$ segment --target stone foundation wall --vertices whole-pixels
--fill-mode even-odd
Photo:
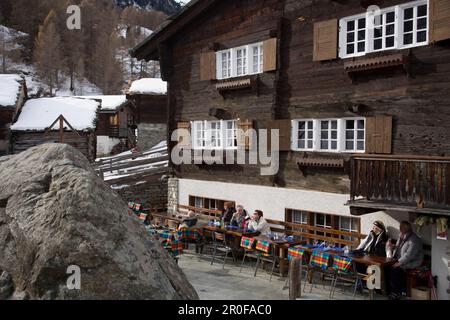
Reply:
[[[138,129],[137,146],[140,150],[146,150],[151,148],[161,142],[167,140],[167,128],[166,124],[150,124],[142,123],[138,125]]]
[[[167,207],[168,199],[168,178],[169,177],[165,176],[160,179],[157,179],[136,184],[137,185],[114,187],[115,191],[119,193],[124,200],[136,202],[143,203],[146,208],[158,208],[158,209]]]

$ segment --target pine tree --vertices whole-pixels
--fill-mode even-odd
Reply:
[[[40,77],[49,88],[50,92],[50,95],[53,95],[53,91],[58,85],[58,78],[61,67],[63,64],[63,57],[61,53],[61,41],[59,33],[57,29],[57,17],[55,11],[51,10],[44,21],[43,25],[39,26],[39,31],[35,42],[34,59],[37,70]]]

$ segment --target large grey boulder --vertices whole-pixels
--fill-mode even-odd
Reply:
[[[98,177],[85,157],[77,150],[67,145],[59,144],[45,144],[28,150],[18,155],[0,158],[0,271],[6,271],[3,281],[3,291],[11,294],[10,298],[51,299],[198,299],[198,295],[189,283],[182,271],[158,243],[148,237],[144,227],[128,214],[127,204]],[[68,268],[74,265],[81,269],[81,289],[70,290],[67,285],[68,279],[72,274],[67,274]]]

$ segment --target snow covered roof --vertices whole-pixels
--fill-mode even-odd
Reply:
[[[167,94],[167,82],[166,82],[159,78],[142,78],[144,79],[137,80],[132,83],[130,88],[128,92],[130,94],[139,94],[158,95],[162,95]]]
[[[85,99],[81,99],[73,97],[56,97],[54,98],[44,98],[28,100],[23,107],[18,119],[11,127],[11,130],[18,131],[34,130],[35,131],[42,131],[49,127],[61,114],[75,130],[82,130],[93,129],[95,126],[94,122],[97,117],[97,111],[101,104],[95,100]]]
[[[100,95],[96,96],[79,96],[75,98],[88,99],[95,99],[100,100],[102,101],[101,106],[101,110],[104,111],[110,111],[108,110],[114,111],[118,109],[122,106],[126,104],[128,101],[125,95]]]
[[[23,84],[24,80],[20,75],[14,74],[0,74],[0,107],[8,107],[15,106]]]

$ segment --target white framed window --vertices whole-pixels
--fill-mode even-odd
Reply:
[[[203,202],[203,198],[197,197],[195,197],[194,200],[195,207],[199,208],[203,208],[204,204]]]
[[[252,44],[220,51],[216,52],[216,60],[217,80],[226,79],[254,74],[258,74],[263,72],[263,59],[264,61],[263,42]]]
[[[196,121],[192,122],[193,133],[192,131],[194,149],[233,149],[237,148],[237,120],[220,120],[218,121]]]
[[[292,211],[292,221],[293,223],[304,224],[308,224],[308,213],[303,211],[293,210]]]
[[[248,74],[248,66],[247,61],[248,57],[247,52],[248,54],[247,47],[243,47],[241,48],[236,49],[236,74],[239,78],[239,76],[244,76]]]
[[[225,79],[226,78],[230,78],[232,74],[232,63],[231,54],[232,54],[231,50],[225,50],[227,51],[223,51],[220,53],[221,61],[221,67],[220,71],[221,73],[221,77]]]
[[[293,126],[292,124],[293,132],[293,136],[292,140],[294,144],[291,149],[298,150],[314,150],[315,142],[315,120],[311,119],[306,119],[304,120],[293,120]]]
[[[193,124],[192,129],[193,127],[193,134],[192,132],[194,143],[194,148],[197,149],[202,149],[206,147],[206,140],[207,142],[206,135],[206,123],[203,121],[194,121]]]
[[[338,151],[338,119],[332,120],[319,120],[320,126],[320,144],[319,146],[320,150],[329,151]]]
[[[379,11],[365,13],[340,19],[339,46],[339,54],[340,58],[345,58],[361,56],[371,52],[376,52],[385,50],[398,49],[420,46],[428,44],[429,18],[429,0],[420,0],[382,9]]]
[[[401,26],[400,24],[401,34],[401,40],[403,48],[412,47],[421,45],[428,44],[428,31],[429,29],[428,24],[428,20],[429,10],[428,1],[417,1],[419,2],[410,3],[400,6]]]
[[[365,152],[365,118],[357,118],[355,119],[344,119],[345,123],[345,145],[344,150],[348,152]]]
[[[263,58],[264,60],[263,46],[262,44],[258,44],[251,47],[252,53],[252,73],[255,74],[262,73],[263,71]]]
[[[230,149],[237,148],[237,127],[236,129],[237,122],[235,121],[226,121],[225,126],[225,145],[224,143],[225,148]]]
[[[355,232],[359,233],[359,219],[357,218],[340,216],[339,219],[339,229],[342,231],[351,232]],[[341,237],[343,240],[352,241],[352,237],[342,235]]]
[[[292,121],[292,150],[297,151],[337,152],[343,152],[360,153],[365,152],[365,118],[338,118],[334,119],[301,119]]]

